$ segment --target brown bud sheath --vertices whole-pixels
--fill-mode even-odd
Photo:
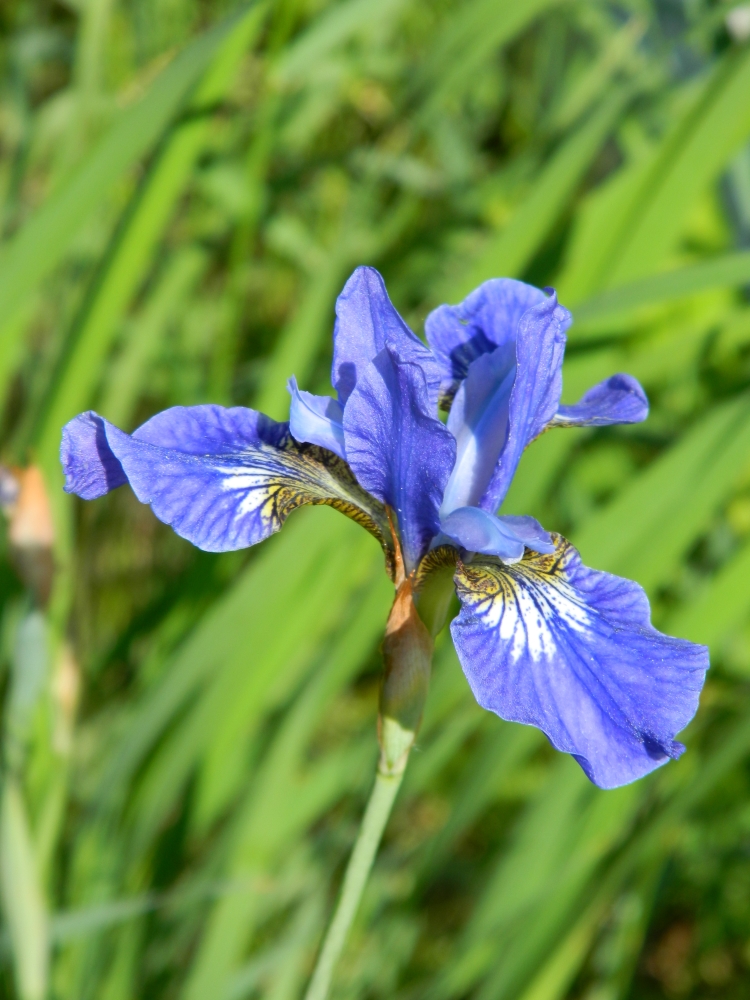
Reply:
[[[26,468],[0,469],[0,492],[3,496],[2,506],[9,519],[8,535],[12,561],[20,577],[33,594],[38,604],[44,608],[49,600],[54,574],[53,546],[54,542],[54,530],[51,510],[45,482],[41,470],[32,464]]]
[[[412,582],[407,578],[399,586],[389,617],[383,644],[384,678],[380,698],[379,736],[381,748],[380,772],[394,775],[404,769],[420,723],[429,685],[433,645],[433,640],[417,612],[413,597]]]

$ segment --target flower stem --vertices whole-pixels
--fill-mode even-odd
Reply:
[[[354,848],[347,867],[340,896],[334,916],[326,934],[309,987],[305,995],[305,1000],[326,1000],[329,990],[334,969],[354,918],[405,770],[405,763],[398,773],[385,774],[378,770],[375,781]]]
[[[335,913],[324,941],[304,1000],[326,1000],[334,970],[357,910],[418,731],[428,689],[434,640],[416,610],[412,580],[403,576],[403,565],[397,561],[397,591],[387,624],[383,643],[384,677],[379,699],[378,736],[381,751],[375,782],[347,868]],[[394,531],[394,540],[399,553],[398,541]]]

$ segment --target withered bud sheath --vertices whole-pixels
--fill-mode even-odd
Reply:
[[[387,775],[398,775],[404,770],[421,721],[428,690],[434,644],[429,632],[419,616],[414,601],[412,582],[408,577],[400,583],[389,617],[383,643],[384,677],[381,689],[378,730],[381,753],[379,771]]]
[[[9,519],[8,536],[12,564],[39,606],[44,608],[49,601],[55,568],[53,555],[54,535],[52,515],[44,477],[39,467],[31,465],[25,468],[0,467],[0,507]]]

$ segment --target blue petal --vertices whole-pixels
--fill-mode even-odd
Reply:
[[[316,396],[298,388],[296,379],[293,375],[288,381],[287,388],[291,395],[289,429],[296,442],[316,444],[333,452],[343,459],[346,459],[343,429],[343,411],[339,403],[330,397]]]
[[[288,437],[288,424],[275,421],[261,413],[245,407],[226,408],[218,405],[207,404],[188,407],[176,406],[158,413],[138,428],[131,437],[136,441],[185,454],[202,457],[209,455],[233,455],[255,447],[269,446],[275,449],[281,448]],[[120,437],[124,434],[105,420],[106,427]]]
[[[504,515],[499,517],[475,507],[462,507],[452,512],[441,521],[441,532],[437,540],[449,539],[468,552],[495,555],[508,565],[517,562],[522,558],[526,546],[540,553],[550,554],[556,550],[550,536],[533,517]]]
[[[685,748],[673,738],[694,716],[708,663],[707,648],[664,635],[651,626],[648,599],[636,583],[585,567],[575,549],[560,536],[555,536],[556,554],[526,557],[511,567],[486,557],[458,567],[456,582],[462,609],[450,628],[459,657],[478,703],[505,719],[533,725],[544,731],[556,749],[573,754],[591,780],[602,788],[612,788],[633,781],[681,754]]]
[[[498,347],[515,341],[522,316],[532,307],[545,301],[546,296],[540,289],[516,280],[504,278],[488,280],[478,287],[458,306],[441,305],[428,315],[425,326],[427,340],[440,366],[442,377],[441,392],[450,397],[454,394],[459,382],[467,376],[471,363],[482,354],[490,353]]]
[[[446,488],[441,508],[441,517],[460,507],[476,505],[484,494],[496,468],[499,456],[506,442],[508,431],[510,397],[514,382],[516,365],[514,343],[509,343],[481,356],[470,364],[467,376],[458,389],[447,420],[447,427],[456,439],[457,445],[456,462]]]
[[[474,507],[462,507],[453,511],[441,521],[441,537],[445,536],[465,550],[471,552],[497,556],[507,563],[515,563],[521,559],[525,550],[524,542],[496,516]]]
[[[493,512],[499,507],[506,494],[525,447],[544,430],[557,411],[562,387],[561,371],[566,339],[566,333],[571,321],[570,313],[557,303],[556,296],[553,291],[546,300],[528,310],[520,321],[516,343],[516,373],[509,404],[507,439],[488,486],[479,503],[483,509]]]
[[[93,500],[127,483],[127,478],[118,460],[109,448],[103,419],[91,410],[77,416],[64,427],[61,440],[60,458],[66,480],[64,490],[69,493],[74,493],[84,499]]]
[[[431,353],[409,328],[391,303],[381,275],[374,268],[362,266],[354,271],[337,299],[332,374],[332,384],[336,388],[341,405],[345,405],[364,369],[388,343],[392,344],[402,359],[420,365],[426,377],[431,403],[436,404],[440,380],[440,369]]]
[[[516,536],[522,540],[526,547],[542,554],[552,554],[556,549],[550,533],[546,531],[536,519],[527,515],[501,515],[497,518],[504,526],[506,530],[512,530]]]
[[[443,424],[433,415],[428,386],[423,369],[418,363],[400,356],[396,346],[389,344],[359,373],[356,387],[349,397],[344,412],[344,429],[347,458],[361,486],[396,511],[407,572],[414,568],[439,530],[438,508],[455,458],[455,441]]]
[[[358,485],[345,461],[314,445],[296,443],[289,434],[288,427],[250,409],[209,406],[175,407],[158,414],[129,436],[95,413],[82,414],[64,428],[61,457],[66,478],[65,490],[89,499],[128,481],[140,501],[150,504],[156,516],[198,547],[208,551],[226,551],[254,545],[279,529],[290,512],[304,504],[327,504],[339,509],[366,527],[388,548],[390,535],[384,508]]]
[[[602,426],[614,424],[635,423],[646,420],[649,410],[648,399],[642,387],[634,377],[626,374],[616,374],[588,390],[577,404],[568,406],[561,404],[551,422],[551,426]]]

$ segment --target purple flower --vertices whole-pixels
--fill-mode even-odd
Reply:
[[[306,504],[329,504],[356,519],[381,541],[392,574],[404,571],[418,594],[435,567],[452,564],[461,611],[450,627],[455,647],[477,702],[506,719],[540,727],[556,748],[573,755],[593,782],[606,789],[630,782],[684,752],[674,738],[695,713],[708,662],[707,648],[661,634],[651,624],[647,597],[636,583],[585,567],[575,549],[561,536],[546,532],[533,517],[498,515],[525,446],[550,427],[640,422],[648,415],[648,402],[637,380],[621,373],[590,389],[576,406],[561,406],[561,367],[570,316],[553,294],[507,278],[487,281],[458,306],[440,306],[426,319],[427,348],[409,329],[391,303],[379,272],[365,266],[354,271],[337,301],[332,382],[339,398],[313,396],[290,379],[290,422],[280,424],[252,410],[208,405],[164,410],[129,436],[92,411],[78,416],[64,428],[61,452],[67,491],[91,500],[127,482],[162,521],[203,550],[222,551],[253,545],[279,529],[291,510]],[[445,424],[438,418],[438,404],[450,410]]]

